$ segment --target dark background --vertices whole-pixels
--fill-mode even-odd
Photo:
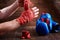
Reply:
[[[0,40],[60,40],[60,33],[50,33],[49,35],[43,36],[38,36],[35,31],[35,26],[36,28],[35,24],[36,26],[36,19],[32,21],[31,22],[24,25],[22,25],[24,26],[19,28],[13,32],[9,32],[4,35],[0,37]],[[39,13],[40,11],[39,15],[40,17],[40,15],[43,11],[48,12],[52,15],[53,20],[54,20],[59,23],[60,23],[60,0],[31,0],[35,5],[36,6],[40,9]],[[26,29],[30,31],[32,38],[30,39],[20,39],[21,33],[21,31],[24,29]],[[0,22],[4,22],[12,20],[18,17],[22,11],[23,9],[23,7],[20,8],[20,9],[15,12],[15,14],[14,14],[10,17],[6,19],[2,20],[0,20]],[[0,0],[0,9],[1,9],[12,4],[15,0]],[[39,18],[38,16],[37,20]]]

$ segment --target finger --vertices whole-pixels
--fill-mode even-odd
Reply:
[[[36,10],[37,8],[38,7],[33,7],[32,10]]]
[[[40,12],[36,12],[35,15],[38,15],[39,13]]]
[[[39,11],[39,9],[38,9],[34,10],[32,11],[35,12]]]
[[[37,16],[36,14],[34,18],[38,17],[38,15]]]

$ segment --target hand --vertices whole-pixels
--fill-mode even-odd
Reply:
[[[26,11],[22,12],[21,16],[18,18],[17,17],[17,21],[21,24],[23,24],[32,20],[37,17],[38,17],[39,11],[40,10],[36,7],[31,8],[33,9],[29,9]]]

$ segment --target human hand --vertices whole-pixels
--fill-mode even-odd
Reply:
[[[17,17],[17,21],[21,24],[23,24],[27,22],[31,21],[35,18],[38,17],[39,11],[40,10],[36,7],[34,7],[32,8],[22,12],[21,16],[18,18]]]

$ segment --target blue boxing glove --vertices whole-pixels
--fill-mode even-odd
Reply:
[[[60,32],[60,27],[59,23],[58,23],[54,21],[52,21],[52,25],[53,27],[52,32]]]
[[[38,19],[36,23],[36,32],[40,35],[45,35],[49,34],[49,30],[48,25],[44,22],[42,22]]]
[[[41,14],[40,18],[37,20],[36,25],[36,31],[38,34],[42,34],[45,35],[49,34],[52,29],[52,22],[51,15],[48,13],[45,13]]]

